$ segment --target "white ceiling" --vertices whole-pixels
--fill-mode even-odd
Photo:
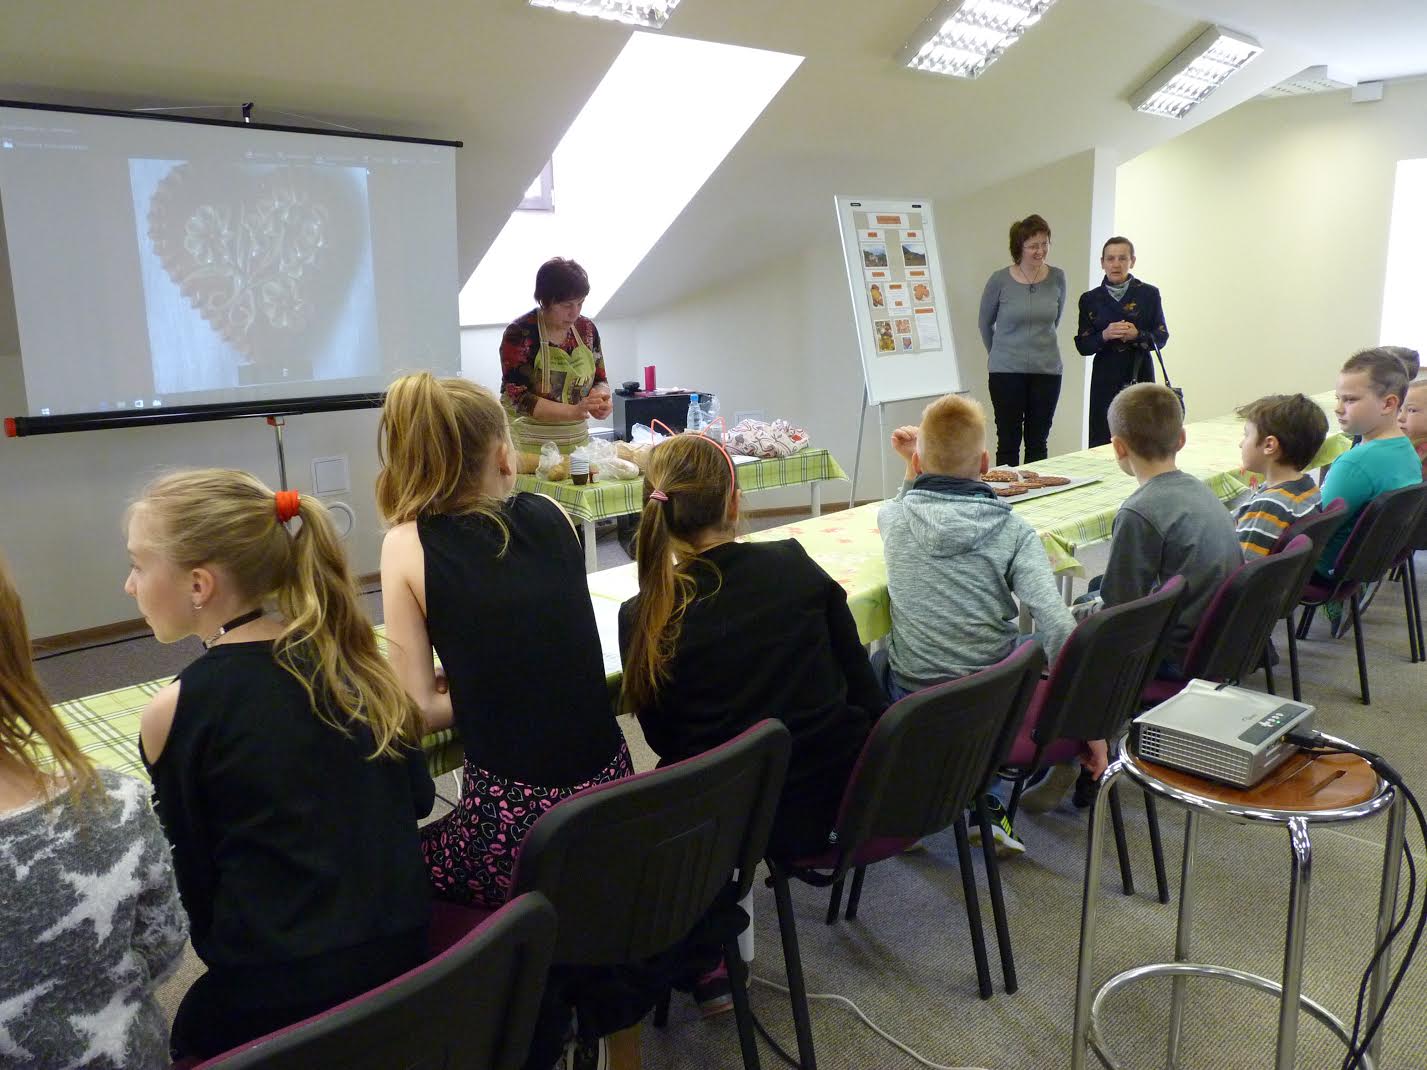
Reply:
[[[683,0],[664,32],[790,52],[807,57],[797,73],[611,302],[605,315],[638,313],[797,251],[832,233],[830,200],[836,192],[954,197],[1096,146],[1128,159],[1314,63],[1344,63],[1366,78],[1413,72],[1411,56],[1427,64],[1427,0],[1199,0],[1061,0],[1018,45],[974,83],[904,70],[892,58],[935,0]],[[625,27],[528,7],[523,0],[429,0],[397,6],[384,0],[296,3],[285,0],[152,0],[118,5],[111,0],[6,0],[0,7],[0,97],[122,107],[257,103],[257,118],[288,111],[380,132],[458,139],[459,249],[464,280],[629,34]],[[1260,38],[1267,51],[1184,123],[1144,116],[1131,110],[1124,98],[1193,38],[1211,17]]]

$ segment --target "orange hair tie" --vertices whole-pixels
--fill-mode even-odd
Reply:
[[[292,490],[279,490],[275,495],[277,516],[280,523],[284,523],[299,515],[300,507],[300,492]]]

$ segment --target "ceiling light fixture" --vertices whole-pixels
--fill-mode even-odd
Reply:
[[[1056,0],[943,0],[923,22],[899,55],[899,61],[909,68],[964,78],[975,78],[1019,39],[1025,30],[1036,23]]]
[[[1262,47],[1250,37],[1211,25],[1153,77],[1131,95],[1130,102],[1137,111],[1167,117],[1182,118],[1221,85],[1226,79],[1246,65],[1262,52]]]
[[[581,15],[600,18],[657,30],[662,27],[681,0],[528,0],[531,6],[551,9]]]

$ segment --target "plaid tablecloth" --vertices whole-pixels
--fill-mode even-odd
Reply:
[[[750,534],[751,542],[794,537],[847,590],[849,604],[864,644],[885,636],[891,627],[884,558],[875,520],[879,502]],[[1108,539],[1115,511],[1136,486],[1134,480],[1120,472],[1108,445],[1035,463],[1038,471],[1070,476],[1097,476],[1101,482],[1012,506],[1037,530],[1057,572],[1081,569],[1072,554],[1077,547]],[[149,698],[170,681],[162,678],[62,703],[55,708],[86,754],[102,767],[144,776],[137,743],[140,715]],[[1229,501],[1249,485],[1238,463],[1242,423],[1231,415],[1189,424],[1179,467],[1204,480],[1222,500]],[[750,463],[739,467],[740,485],[749,490],[821,479],[846,478],[826,450],[804,451],[785,460]],[[632,564],[590,574],[587,579],[603,631],[612,633],[616,606],[638,592],[636,569]],[[450,729],[427,737],[424,746],[433,776],[459,766],[464,752],[460,743]],[[596,498],[598,509],[609,506],[599,497],[606,488],[632,493],[637,503],[641,480],[582,488],[530,479],[537,487],[522,487]],[[1334,432],[1312,464],[1315,469],[1342,454],[1350,445],[1345,437]],[[612,690],[618,689],[620,676],[611,663],[607,679]],[[1331,413],[1333,397],[1328,393],[1314,398]],[[579,517],[581,506],[553,493]],[[621,515],[618,510],[597,513],[594,517]],[[384,629],[377,627],[378,639],[384,644]]]
[[[604,481],[579,487],[568,479],[558,482],[537,479],[531,475],[519,475],[515,489],[548,495],[560,503],[573,518],[579,521],[595,521],[639,512],[642,507],[643,479]],[[761,490],[827,480],[846,479],[846,474],[827,449],[805,449],[785,458],[753,461],[737,464],[736,473],[740,489],[746,491]]]

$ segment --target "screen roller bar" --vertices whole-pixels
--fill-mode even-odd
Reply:
[[[5,417],[4,434],[11,438],[45,434],[258,417],[272,417],[381,407],[386,394],[378,392],[201,405],[164,407],[157,409],[80,413],[36,417],[28,416]]]

